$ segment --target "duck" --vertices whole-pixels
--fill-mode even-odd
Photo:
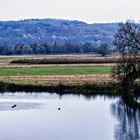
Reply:
[[[18,105],[15,104],[10,107],[13,108],[14,108]]]

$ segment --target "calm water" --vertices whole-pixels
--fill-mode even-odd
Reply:
[[[82,95],[65,95],[61,96],[57,94],[41,93],[5,93],[0,95],[0,140],[140,140],[140,113],[137,109],[134,114],[132,110],[128,110],[123,103],[120,98],[109,98],[104,96],[100,97],[101,96],[86,97]],[[14,104],[17,105],[15,108],[11,108]],[[62,108],[59,111],[58,108]]]

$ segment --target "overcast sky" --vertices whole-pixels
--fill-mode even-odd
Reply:
[[[0,20],[15,20],[31,18],[51,18],[72,19],[81,20],[89,23],[108,22],[116,22],[124,21],[127,19],[133,19],[139,22],[140,18],[140,0],[0,0]]]

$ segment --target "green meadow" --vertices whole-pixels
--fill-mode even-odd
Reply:
[[[76,75],[93,74],[110,74],[111,72],[111,68],[113,67],[109,66],[51,66],[49,67],[37,67],[25,68],[27,67],[21,68],[0,68],[0,76],[24,76],[41,75],[45,75],[43,76],[48,75]]]

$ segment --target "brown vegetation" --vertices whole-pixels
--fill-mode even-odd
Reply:
[[[39,58],[35,59],[19,59],[11,61],[12,64],[104,64],[117,63],[121,61],[119,58],[110,58],[108,57],[104,58],[106,57],[101,58],[103,57],[99,58],[101,57],[85,58],[80,57],[78,58],[49,58],[37,59]]]
[[[97,85],[108,83],[115,81],[115,80],[112,79],[110,75],[104,74],[106,75],[95,74],[97,75],[74,75],[66,76],[68,75],[60,76],[6,76],[0,77],[0,82],[6,82],[10,83],[25,84],[37,85],[48,86],[55,86],[60,84],[65,85],[82,85],[87,84],[92,85],[97,84]]]
[[[11,67],[15,67],[13,68],[20,67],[38,67],[55,66],[92,66],[105,65],[103,66],[115,65],[114,61],[115,62],[118,58],[119,57],[98,57],[94,55],[53,55],[35,56],[26,56],[22,55],[24,56],[1,56],[0,59],[0,68],[2,68],[7,67],[5,68]],[[23,61],[20,63],[17,61],[19,61]],[[26,62],[22,62],[24,61],[28,61]],[[106,62],[108,63],[105,63]]]

